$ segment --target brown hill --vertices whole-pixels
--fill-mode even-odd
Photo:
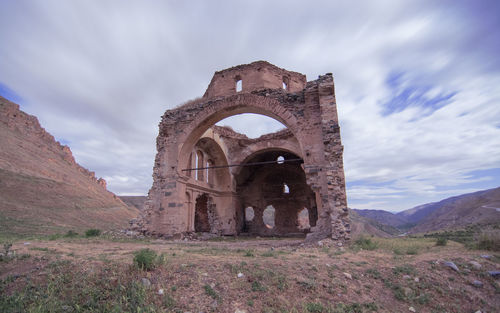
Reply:
[[[0,96],[0,234],[44,234],[62,232],[71,229],[79,231],[90,228],[108,229],[125,227],[129,219],[135,217],[139,211],[128,207],[117,197],[106,189],[106,182],[102,179],[97,179],[94,174],[76,163],[69,148],[55,141],[54,137],[44,130],[40,125],[37,118],[19,110],[18,105]]]
[[[500,186],[498,188],[476,192],[446,199],[436,203],[431,204],[434,208],[431,213],[419,220],[418,224],[409,231],[411,233],[421,233],[446,229],[457,229],[472,225],[500,225]]]
[[[390,212],[382,210],[364,210],[352,209],[357,213],[362,216],[375,220],[380,223],[394,227],[399,227],[399,226],[407,224],[408,222],[406,219]]]
[[[147,196],[119,196],[119,197],[123,202],[129,206],[135,207],[136,208],[141,211],[142,211],[146,200],[147,200]]]
[[[392,237],[400,233],[397,229],[391,226],[382,224],[377,221],[361,215],[356,212],[355,210],[349,209],[349,216],[351,220],[351,237],[354,239],[361,237],[361,236],[370,235],[378,237],[387,238]]]

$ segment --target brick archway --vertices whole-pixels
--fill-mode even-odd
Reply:
[[[349,239],[350,226],[347,210],[342,156],[343,152],[340,136],[332,74],[327,74],[307,83],[305,75],[285,70],[263,61],[238,66],[215,73],[203,97],[166,112],[162,117],[157,138],[157,152],[153,173],[153,185],[149,193],[141,228],[145,233],[166,236],[189,231],[190,227],[185,197],[186,192],[193,195],[208,194],[213,201],[213,216],[218,216],[209,227],[217,233],[229,235],[238,233],[238,225],[245,218],[234,209],[242,206],[241,198],[236,189],[235,176],[237,171],[230,171],[230,183],[227,188],[182,174],[182,169],[192,162],[192,152],[201,137],[211,135],[221,148],[228,163],[243,162],[256,151],[272,147],[281,147],[289,150],[302,158],[306,184],[315,194],[318,218],[308,237],[312,240],[330,237],[341,242]],[[287,133],[279,132],[263,136],[253,141],[241,134],[213,125],[224,118],[243,113],[257,113],[276,119],[287,127]],[[204,162],[211,159],[210,151],[201,151],[197,160],[204,159],[196,166],[213,164]],[[236,81],[242,81],[241,90],[237,88]]]

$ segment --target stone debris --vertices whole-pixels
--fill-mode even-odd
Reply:
[[[343,273],[346,278],[351,279],[352,279],[352,275],[348,273],[345,272]]]
[[[448,267],[452,269],[457,272],[459,272],[459,270],[457,266],[456,266],[454,262],[450,261],[445,261],[443,264],[443,265]]]
[[[158,291],[158,295],[163,295],[164,293],[164,289],[159,289]]]
[[[141,281],[142,285],[147,288],[151,286],[151,283],[149,279],[147,278],[142,278]]]
[[[416,309],[414,307],[410,306],[409,309],[410,312],[416,312]]]
[[[488,274],[493,277],[496,278],[500,276],[500,271],[488,271]]]
[[[237,277],[240,278],[244,277],[244,274],[240,272],[240,273],[237,274]]]
[[[480,270],[482,266],[481,265],[481,264],[475,261],[471,261],[468,263],[470,263],[472,267],[476,270]]]
[[[477,280],[473,280],[471,283],[474,287],[478,288],[482,288],[483,287],[483,283],[482,282]]]

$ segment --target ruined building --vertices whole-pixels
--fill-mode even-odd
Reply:
[[[285,70],[264,61],[260,61],[216,72],[202,98],[165,112],[160,123],[153,177],[154,181],[150,190],[143,215],[135,224],[136,229],[151,235],[170,236],[187,232],[206,232],[222,235],[237,235],[243,233],[258,235],[283,235],[306,232],[308,240],[330,237],[341,242],[349,239],[350,226],[347,210],[343,164],[343,147],[341,142],[332,74],[327,74],[307,83],[305,75]],[[286,129],[251,140],[227,127],[214,126],[217,122],[227,117],[243,113],[256,113],[271,117],[286,125]]]

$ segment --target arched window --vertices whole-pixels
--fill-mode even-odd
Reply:
[[[253,221],[255,215],[254,211],[252,207],[247,207],[245,210],[245,221],[249,222]]]
[[[287,77],[283,77],[283,82],[282,80],[283,85],[282,85],[284,90],[288,90],[289,80],[289,78]]]
[[[214,162],[211,160],[207,160],[206,165],[207,169],[206,170],[206,182],[210,184],[214,184],[214,173],[215,175],[214,169],[212,169],[210,168],[214,166]]]
[[[235,77],[236,85],[236,92],[238,92],[242,91],[242,80],[240,76],[239,75]]]
[[[278,156],[277,161],[278,164],[283,164],[285,160],[283,156]]]
[[[196,166],[198,169],[197,171],[196,169],[196,173],[195,177],[197,181],[198,180],[203,181],[203,176],[204,178],[203,172],[204,171],[199,168],[203,168],[204,166],[204,159],[203,154],[202,152],[198,150],[196,153]]]
[[[263,212],[263,219],[264,223],[267,228],[271,229],[275,227],[275,209],[272,205],[268,205],[264,211]]]
[[[289,194],[290,192],[288,185],[285,183],[283,185],[283,193],[285,194]]]

